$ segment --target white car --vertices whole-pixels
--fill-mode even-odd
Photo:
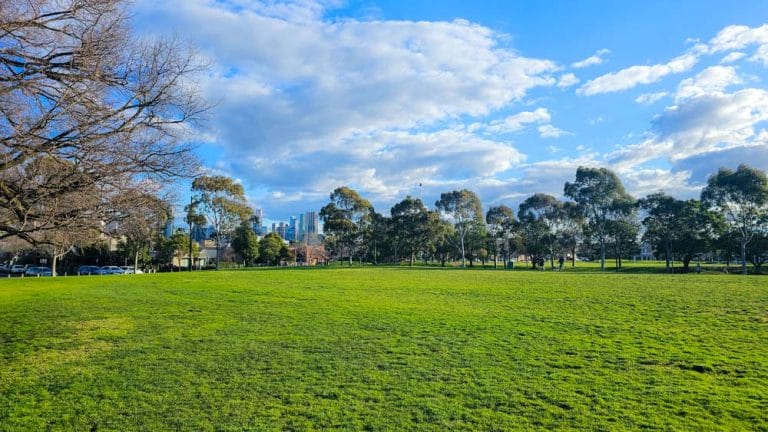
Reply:
[[[143,274],[143,272],[141,269],[137,269],[131,266],[123,266],[119,267],[124,271],[124,274]]]

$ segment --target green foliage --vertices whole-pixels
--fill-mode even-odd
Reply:
[[[340,257],[345,252],[351,265],[353,257],[362,246],[369,233],[374,212],[373,206],[356,191],[345,186],[342,186],[334,190],[330,195],[330,203],[322,208],[319,215],[324,223],[324,230],[328,237],[327,247],[335,250]]]
[[[724,275],[629,274],[355,268],[320,270],[269,270],[7,280],[0,284],[0,430],[47,430],[750,430],[768,430],[764,388],[768,375],[768,290],[762,277],[743,278]]]
[[[428,211],[420,199],[407,196],[404,200],[394,205],[390,211],[392,218],[393,233],[400,249],[404,251],[409,258],[410,265],[413,265],[416,253],[423,249],[429,238]]]
[[[232,237],[231,245],[235,252],[247,265],[253,264],[259,257],[259,250],[260,246],[258,237],[253,231],[250,224],[250,221],[244,221],[235,231]]]
[[[283,240],[279,234],[272,232],[263,237],[259,243],[259,256],[261,261],[270,265],[278,265],[282,259],[288,257],[288,250]]]
[[[247,203],[242,185],[237,183],[233,179],[223,176],[201,176],[193,180],[192,190],[196,195],[193,199],[193,204],[187,208],[187,222],[200,225],[198,212],[206,216],[210,224],[214,229],[213,237],[216,243],[216,262],[218,267],[220,258],[219,257],[223,239],[228,237],[241,222],[246,220],[251,216],[252,210]]]
[[[722,214],[733,231],[738,232],[742,266],[742,273],[746,275],[746,248],[755,235],[765,233],[768,220],[768,178],[763,171],[740,164],[735,172],[726,168],[722,168],[708,179],[707,186],[702,190],[701,199],[705,206]]]
[[[482,204],[478,196],[472,191],[464,189],[459,191],[454,191],[442,193],[440,198],[435,204],[437,210],[447,217],[447,219],[453,223],[457,239],[456,245],[461,255],[462,266],[465,266],[467,236],[472,233],[483,230],[484,226]]]
[[[169,239],[159,238],[158,243],[157,255],[156,257],[159,262],[171,265],[181,265],[180,260],[189,257],[189,247],[190,239],[188,235],[181,231],[177,231]],[[196,242],[192,242],[192,258],[199,256],[199,246]]]
[[[634,200],[625,190],[620,180],[616,174],[605,168],[578,167],[574,183],[566,182],[564,188],[564,194],[573,200],[579,207],[589,226],[589,230],[597,240],[600,246],[601,268],[605,268],[606,247],[608,222],[622,217],[634,205]]]

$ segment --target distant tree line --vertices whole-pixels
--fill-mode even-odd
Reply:
[[[578,167],[574,180],[564,184],[564,201],[544,193],[533,194],[520,204],[517,212],[504,205],[492,206],[485,211],[477,194],[467,189],[443,193],[430,209],[420,199],[408,196],[391,208],[388,216],[376,211],[369,201],[354,190],[344,186],[332,191],[329,203],[319,212],[324,225],[326,247],[336,259],[344,259],[351,265],[354,260],[376,264],[406,262],[412,266],[416,261],[446,263],[460,260],[462,267],[493,262],[494,267],[517,256],[525,256],[534,269],[546,261],[554,269],[556,260],[569,257],[573,266],[578,255],[599,260],[601,269],[606,269],[606,260],[613,259],[618,270],[622,267],[622,260],[639,254],[642,241],[651,246],[655,255],[664,259],[669,271],[674,260],[682,261],[685,272],[696,257],[718,257],[729,263],[735,257],[746,275],[748,262],[759,273],[768,255],[768,179],[763,171],[741,164],[735,171],[723,167],[709,178],[698,199],[680,200],[661,192],[637,199],[628,194],[618,176],[606,168]]]

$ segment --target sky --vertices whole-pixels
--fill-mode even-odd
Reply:
[[[619,175],[628,191],[638,197],[662,190],[680,198],[697,197],[708,176],[722,166],[734,168],[741,163],[768,170],[768,1],[495,1],[191,0],[136,0],[132,23],[138,36],[173,35],[191,42],[210,68],[196,80],[212,107],[204,124],[193,134],[199,155],[209,173],[231,176],[243,184],[252,205],[263,209],[267,220],[287,220],[290,215],[322,208],[334,188],[344,184],[357,190],[383,214],[407,195],[418,197],[431,207],[442,192],[467,188],[479,194],[485,206],[504,204],[514,208],[532,193],[545,192],[562,198],[564,182],[573,180],[578,166],[607,166]]]

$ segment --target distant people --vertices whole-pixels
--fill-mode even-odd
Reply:
[[[558,262],[559,264],[559,271],[562,271],[563,269],[565,260],[563,256],[561,255],[559,258]]]

